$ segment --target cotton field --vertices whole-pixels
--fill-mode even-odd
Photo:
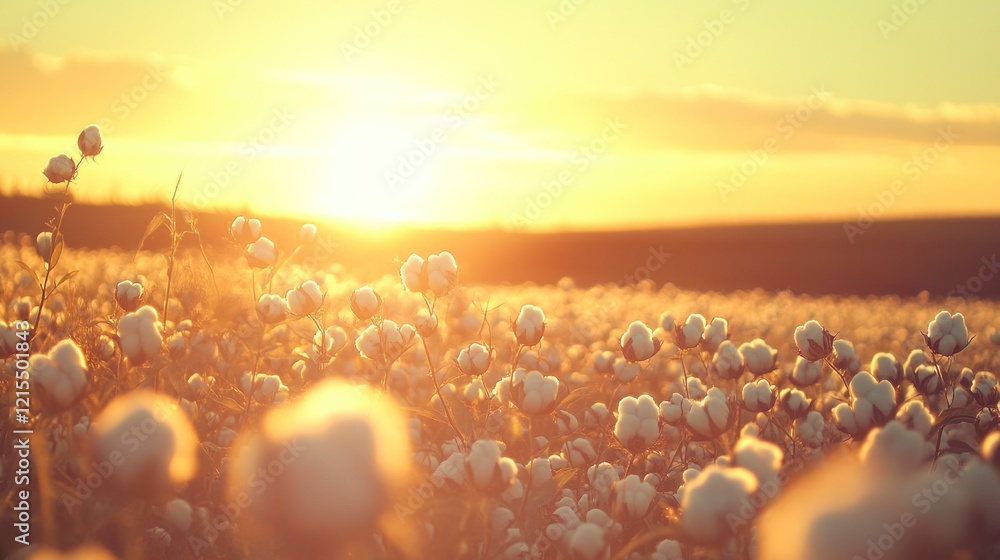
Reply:
[[[241,558],[687,559],[1000,558],[1000,432],[996,370],[1000,367],[1000,304],[991,301],[797,296],[790,293],[702,293],[646,283],[578,288],[569,277],[554,286],[481,286],[462,283],[462,262],[446,251],[385,262],[382,278],[360,278],[336,265],[306,268],[318,228],[304,224],[296,246],[276,246],[261,220],[235,215],[228,239],[204,239],[175,211],[152,218],[150,231],[165,229],[173,242],[168,252],[67,249],[60,229],[67,204],[29,236],[8,235],[0,250],[0,350],[4,412],[3,449],[4,547],[31,542],[12,557],[42,559]],[[44,173],[62,193],[103,148],[99,129],[80,133],[80,159],[55,156]]]

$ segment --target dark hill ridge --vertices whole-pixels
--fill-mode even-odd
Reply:
[[[338,261],[363,278],[393,271],[395,259],[403,259],[412,252],[424,255],[449,249],[459,261],[463,280],[476,283],[553,283],[567,275],[581,287],[602,283],[627,283],[648,276],[659,285],[666,282],[696,290],[731,291],[741,289],[791,290],[799,293],[860,295],[879,294],[915,295],[924,289],[940,297],[961,287],[972,296],[996,298],[1000,293],[1000,218],[879,221],[851,243],[842,223],[711,226],[641,231],[540,233],[534,234],[492,231],[407,230],[398,235],[372,236],[319,222],[321,242],[308,257],[318,266]],[[123,207],[77,204],[69,209],[64,227],[71,247],[112,247],[133,251],[149,219],[164,207],[152,205]],[[0,197],[0,231],[11,230],[35,235],[53,215],[53,201],[24,197]],[[233,216],[229,214],[201,214],[196,217],[206,243],[220,245]],[[263,217],[265,233],[283,247],[293,243],[301,221]],[[151,239],[150,248],[162,247],[166,236]]]

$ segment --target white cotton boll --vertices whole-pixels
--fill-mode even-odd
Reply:
[[[324,302],[325,296],[321,291],[319,286],[314,280],[310,280],[301,284],[293,290],[289,290],[286,294],[285,300],[289,311],[294,315],[300,317],[309,315],[317,311]]]
[[[720,317],[716,317],[706,326],[702,339],[702,348],[709,352],[716,352],[721,344],[729,338],[729,325],[726,319]]]
[[[262,225],[259,219],[247,219],[243,216],[238,216],[232,223],[230,227],[230,231],[234,239],[238,242],[244,245],[248,245],[254,243],[260,238]]]
[[[810,447],[820,447],[824,442],[826,435],[826,424],[822,414],[818,411],[812,410],[806,414],[804,418],[794,420],[793,424],[796,436],[802,443]],[[846,403],[841,403],[846,406]]]
[[[664,540],[659,542],[654,552],[650,555],[649,560],[683,560],[682,550],[679,542],[675,540]]]
[[[461,486],[466,481],[465,455],[458,451],[452,451],[445,460],[440,462],[434,473],[433,478],[436,485],[447,485],[453,487]]]
[[[936,395],[942,392],[945,388],[944,383],[936,367],[928,364],[924,364],[916,367],[914,373],[914,387],[918,393],[927,396]]]
[[[718,543],[732,536],[728,514],[737,514],[743,504],[758,488],[757,478],[750,471],[740,468],[725,468],[710,464],[692,481],[686,484],[681,504],[682,512],[680,521],[683,531],[695,541],[707,544]]]
[[[582,523],[573,530],[569,543],[570,559],[575,560],[603,560],[610,557],[610,544],[607,539],[606,530],[594,524],[588,523]]]
[[[408,291],[416,293],[422,293],[428,291],[427,277],[424,258],[412,253],[401,266],[399,271],[402,282],[404,286]]]
[[[492,493],[499,493],[510,487],[516,477],[517,468],[512,459],[503,457],[500,444],[493,440],[478,440],[473,443],[465,460],[466,474],[469,481],[479,490]]]
[[[688,398],[692,400],[704,398],[707,394],[708,389],[700,379],[696,377],[689,377],[687,380],[687,390]]]
[[[416,329],[410,325],[405,324],[401,326],[390,320],[382,320],[379,325],[370,325],[359,335],[355,342],[356,348],[364,358],[380,363],[391,363],[398,359],[414,340],[416,333]]]
[[[602,374],[613,374],[613,365],[616,359],[615,353],[608,351],[600,351],[595,354],[593,359],[595,371]]]
[[[683,419],[685,408],[685,399],[680,393],[674,393],[671,398],[660,403],[659,408],[660,417],[669,425],[674,425],[680,423]],[[690,403],[686,404],[689,408]]]
[[[576,417],[570,412],[566,410],[557,410],[555,412],[557,429],[560,435],[567,435],[576,432],[579,427],[579,422]]]
[[[513,511],[503,506],[497,506],[491,511],[489,522],[490,531],[496,535],[505,534],[508,529],[512,527],[516,517]]]
[[[781,390],[779,394],[779,401],[782,408],[790,418],[800,418],[805,416],[810,410],[811,402],[803,391],[796,389],[791,389],[787,388]]]
[[[807,387],[816,383],[822,378],[822,362],[815,362],[807,360],[801,356],[796,359],[790,379],[794,384],[800,387]]]
[[[914,349],[910,353],[904,363],[904,377],[912,382],[916,379],[916,370],[919,366],[931,363],[930,357],[924,352],[918,349]]]
[[[457,361],[459,368],[464,374],[472,376],[480,376],[488,371],[492,358],[492,352],[485,345],[478,343],[474,343],[460,351]]]
[[[216,442],[220,447],[227,448],[233,445],[239,434],[234,430],[228,427],[221,427],[216,437]]]
[[[784,456],[782,449],[773,443],[752,437],[741,437],[734,448],[732,454],[733,466],[745,468],[755,475],[760,486],[775,487],[780,485],[779,474]]]
[[[742,400],[744,408],[752,412],[764,412],[772,409],[777,399],[777,393],[775,388],[765,379],[758,379],[758,380],[746,383],[742,389]]]
[[[841,430],[854,437],[862,435],[876,425],[881,425],[893,417],[895,410],[895,392],[891,384],[887,381],[876,382],[875,378],[868,372],[860,372],[850,381],[850,391],[853,398],[852,404],[842,403],[836,406],[833,411],[834,416]]]
[[[200,373],[195,373],[187,378],[188,389],[187,394],[192,400],[199,400],[207,396],[209,391],[209,385]]]
[[[119,322],[118,331],[120,346],[125,356],[135,365],[142,364],[155,357],[159,354],[162,341],[162,329],[156,309],[150,306],[146,305],[131,313],[126,314]]]
[[[557,378],[550,376],[544,376],[536,370],[528,371],[523,368],[519,368],[513,372],[511,387],[511,401],[524,413],[530,415],[541,415],[550,413],[558,403],[558,396],[560,388],[560,384]]]
[[[874,355],[870,365],[871,373],[879,380],[887,380],[896,387],[903,381],[903,369],[896,359],[891,353],[879,352]]]
[[[739,351],[735,344],[728,340],[724,340],[718,345],[709,368],[710,372],[718,378],[722,380],[735,380],[742,376],[745,368],[743,355]]]
[[[643,481],[636,475],[630,474],[623,479],[613,483],[611,492],[613,501],[613,509],[617,516],[622,516],[627,519],[634,520],[644,517],[649,511],[657,492],[653,486]]]
[[[341,327],[335,326],[331,326],[321,331],[319,330],[313,335],[312,344],[315,351],[325,356],[331,356],[341,351],[348,341],[348,335]]]
[[[568,441],[562,446],[562,455],[569,463],[573,468],[581,468],[586,467],[592,464],[597,456],[592,444],[585,436]]]
[[[349,301],[351,309],[357,318],[362,321],[367,321],[376,315],[380,310],[382,306],[382,299],[374,289],[368,286],[365,286],[352,291]]]
[[[924,455],[925,439],[918,433],[908,429],[900,422],[894,420],[881,427],[875,428],[869,432],[861,448],[860,457],[865,464],[895,472],[910,472],[921,466]]]
[[[442,297],[448,294],[457,285],[458,279],[458,268],[454,256],[448,252],[442,252],[438,254],[433,254],[429,256],[426,262],[426,268],[427,286],[428,290],[438,297]]]
[[[730,416],[729,406],[724,393],[718,387],[712,387],[705,398],[697,401],[684,401],[690,403],[690,408],[684,412],[684,422],[695,441],[711,439],[723,433],[728,427]]]
[[[937,354],[948,357],[962,351],[969,343],[969,337],[963,314],[959,313],[952,315],[948,311],[941,310],[928,325],[926,339],[927,344],[931,351]]]
[[[77,144],[82,156],[91,158],[95,157],[101,153],[103,149],[103,136],[100,128],[97,124],[92,124],[83,129],[79,135]]]
[[[608,513],[601,509],[594,508],[586,511],[585,522],[597,525],[605,529],[608,535],[613,538],[619,536],[623,530],[621,523],[616,522]]]
[[[246,248],[245,255],[248,264],[251,268],[260,269],[267,268],[275,265],[277,261],[278,255],[277,249],[273,241],[266,237],[260,237]]]
[[[94,420],[89,431],[94,455],[97,461],[108,460],[116,466],[109,479],[109,487],[120,491],[123,495],[152,497],[165,495],[192,478],[196,472],[198,448],[198,438],[186,415],[180,410],[174,400],[164,395],[145,390],[136,390],[114,398]]]
[[[516,319],[514,326],[514,332],[518,343],[524,346],[534,346],[540,342],[545,330],[545,315],[541,308],[533,305],[523,305]]]
[[[415,322],[415,326],[419,335],[424,338],[427,338],[436,333],[438,326],[438,319],[436,314],[432,314],[426,309],[421,309],[417,314]]]
[[[167,503],[164,507],[163,516],[168,526],[180,531],[187,531],[191,526],[193,519],[193,509],[188,502],[180,498],[177,498]]]
[[[43,175],[52,183],[57,184],[70,181],[76,176],[77,168],[76,164],[73,159],[65,154],[59,154],[59,155],[51,157],[43,171]]]
[[[857,355],[853,344],[849,341],[841,339],[833,341],[833,364],[835,368],[853,375],[859,372],[861,366],[859,357]]]
[[[979,371],[975,376],[971,384],[970,391],[975,402],[981,407],[996,407],[998,400],[998,383],[997,379],[992,373],[984,371]]]
[[[772,372],[777,366],[777,351],[769,346],[766,342],[758,337],[750,342],[741,344],[738,349],[743,356],[746,367],[753,375],[758,376]]]
[[[139,301],[143,293],[143,287],[141,284],[127,280],[123,280],[116,285],[115,292],[115,300],[121,309],[127,312],[135,311],[138,307]]]
[[[623,383],[628,383],[634,380],[642,371],[642,367],[639,363],[631,362],[623,358],[617,358],[612,365],[612,371],[616,379]]]
[[[338,381],[328,380],[315,385],[291,405],[273,409],[265,415],[260,432],[248,432],[229,455],[230,500],[249,492],[254,497],[247,509],[247,525],[241,515],[240,525],[249,530],[270,532],[287,546],[309,549],[308,557],[315,557],[317,549],[325,550],[360,533],[374,531],[382,515],[391,508],[395,498],[404,494],[411,467],[405,415],[389,397],[366,386],[350,386]],[[262,489],[254,485],[260,469],[267,469],[271,480]]]
[[[599,402],[592,405],[584,411],[584,422],[586,425],[599,426],[607,423],[612,419],[612,415],[604,403]]]
[[[614,433],[619,442],[632,453],[638,453],[650,448],[659,436],[659,410],[653,398],[646,393],[637,398],[626,396],[619,401],[618,412],[618,418],[614,429]]]
[[[668,311],[660,313],[659,320],[659,325],[662,330],[672,336],[678,326],[672,313]]]
[[[603,462],[599,464],[590,466],[587,471],[587,477],[590,489],[594,493],[594,497],[597,505],[606,505],[610,504],[611,493],[614,483],[618,482],[621,478],[622,472],[621,468],[606,462]]]
[[[71,339],[58,342],[47,354],[34,354],[29,358],[28,375],[42,391],[42,400],[49,409],[56,411],[63,410],[71,405],[80,397],[87,382],[87,365],[82,351]]]
[[[895,418],[904,425],[924,437],[927,437],[934,422],[934,417],[922,402],[918,400],[911,400],[900,406]]]
[[[794,332],[794,341],[800,356],[810,361],[821,361],[831,354],[833,348],[834,336],[815,320],[811,320],[796,328]]]
[[[278,323],[282,321],[286,318],[286,303],[280,296],[273,294],[262,294],[259,298],[256,307],[256,312],[258,317],[262,322],[270,324]]]
[[[640,321],[634,321],[629,326],[627,330],[621,335],[620,344],[622,353],[626,360],[631,363],[645,361],[651,358],[659,351],[662,344],[660,340],[653,338],[652,330]]]
[[[473,380],[463,387],[462,394],[463,400],[469,403],[473,403],[486,400],[486,391],[481,378],[473,379]]]
[[[701,343],[706,327],[706,321],[705,317],[699,314],[690,314],[683,325],[676,329],[675,338],[675,344],[682,349],[688,349],[693,348]]]
[[[300,245],[307,245],[313,243],[317,237],[318,231],[317,226],[311,223],[306,223],[301,226],[299,232],[298,237]]]
[[[532,486],[538,486],[544,484],[552,479],[552,466],[549,459],[544,457],[533,457],[528,463],[527,468]]]

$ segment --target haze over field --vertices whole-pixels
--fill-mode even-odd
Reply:
[[[1000,75],[996,70],[998,3],[985,1],[852,0],[822,5],[741,0],[700,2],[582,1],[449,2],[444,0],[332,3],[181,0],[172,4],[53,0],[5,2],[0,9],[7,44],[0,51],[0,73],[11,86],[0,90],[0,183],[32,194],[42,191],[39,161],[70,146],[64,132],[101,122],[115,154],[88,170],[77,195],[90,201],[166,199],[179,170],[186,172],[181,204],[236,207],[288,215],[344,219],[376,229],[388,224],[545,229],[610,229],[698,223],[859,219],[859,209],[878,218],[1000,213],[1000,197],[988,196],[1000,177]]]

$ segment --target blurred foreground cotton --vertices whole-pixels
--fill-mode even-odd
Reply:
[[[312,558],[311,551],[341,545],[374,529],[407,478],[410,470],[410,456],[406,422],[400,410],[390,398],[365,386],[353,386],[329,379],[315,386],[299,399],[286,407],[273,409],[264,419],[260,432],[246,435],[236,444],[229,470],[229,496],[236,503],[243,503],[249,497],[250,523],[244,526],[264,530],[300,552],[302,558]],[[243,535],[251,539],[260,533],[247,530]]]

